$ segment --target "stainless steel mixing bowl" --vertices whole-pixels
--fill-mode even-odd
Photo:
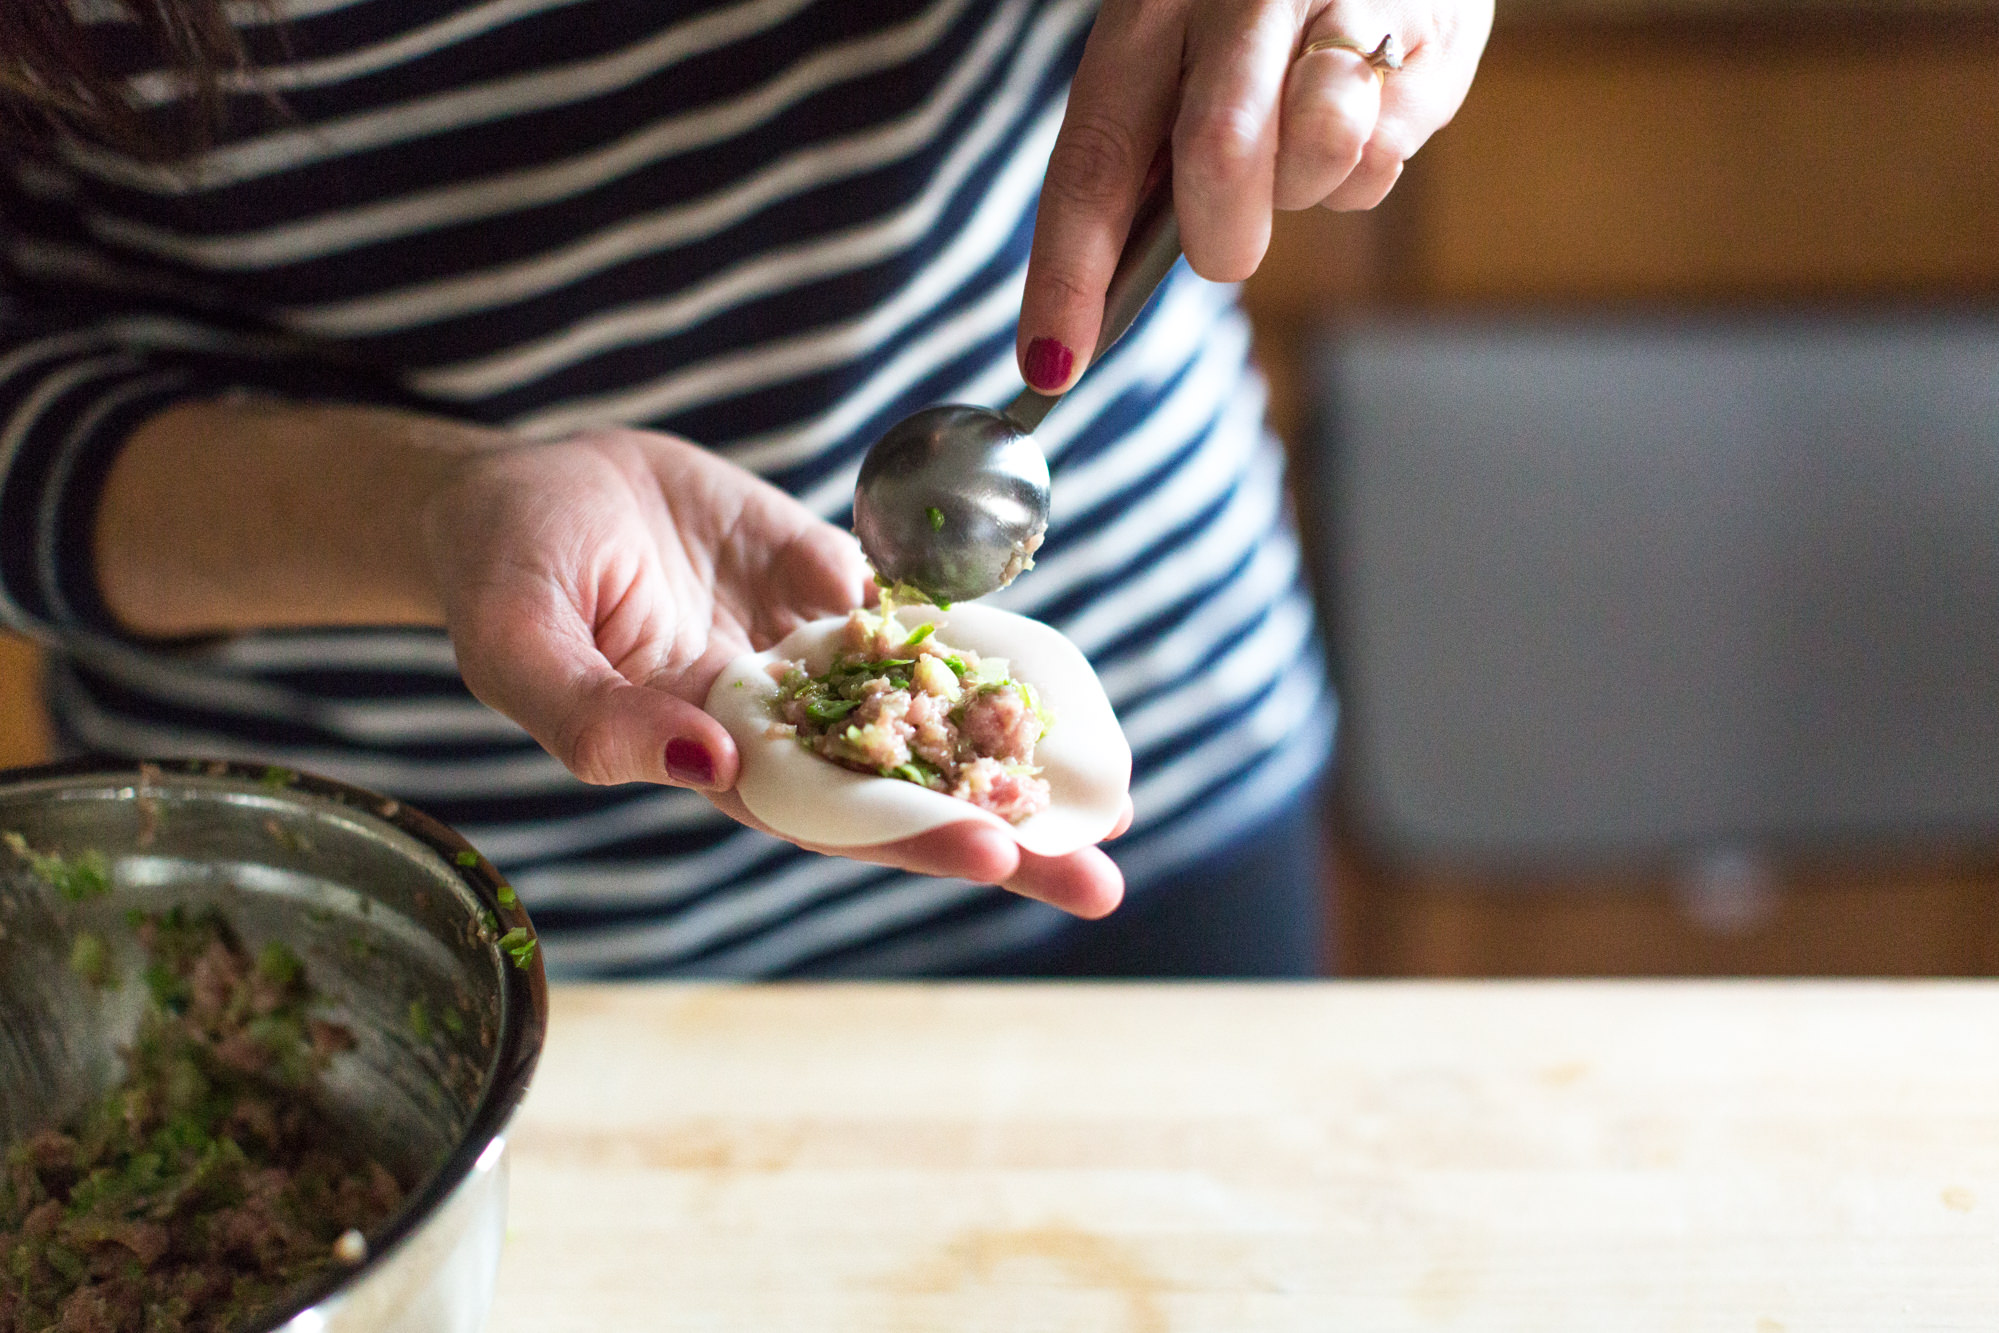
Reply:
[[[414,810],[366,791],[321,779],[212,761],[122,766],[77,762],[0,773],[0,832],[16,832],[36,850],[103,855],[113,890],[73,903],[3,847],[0,852],[0,1144],[63,1121],[113,1085],[144,1004],[143,959],[126,915],[181,904],[219,909],[252,951],[280,939],[300,955],[325,1016],[351,1030],[358,1045],[335,1059],[322,1084],[327,1111],[406,1184],[414,1183],[399,1211],[375,1231],[364,1262],[332,1271],[251,1327],[293,1333],[477,1333],[491,1300],[505,1222],[505,1129],[526,1088],[545,1035],[546,987],[538,948],[519,965],[500,937],[530,923],[492,868],[452,831]],[[89,985],[67,965],[77,931],[109,941],[116,986]]]

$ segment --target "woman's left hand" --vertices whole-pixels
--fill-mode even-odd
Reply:
[[[1407,159],[1455,114],[1469,86],[1491,24],[1493,0],[1105,0],[1086,47],[1049,166],[1036,225],[1017,348],[1027,383],[1044,392],[1062,391],[1080,374],[1097,339],[1106,288],[1155,157],[1170,144],[1175,202],[1186,258],[1199,275],[1223,283],[1244,280],[1257,268],[1268,245],[1273,209],[1370,209],[1389,193]],[[1317,44],[1338,38],[1372,52],[1388,36],[1403,55],[1400,70],[1378,72],[1359,51]]]

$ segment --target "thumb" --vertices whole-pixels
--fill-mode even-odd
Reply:
[[[646,782],[722,791],[734,786],[739,762],[735,744],[723,726],[694,704],[662,688],[632,682],[612,668],[574,609],[557,607],[540,614],[488,617],[509,626],[504,634],[452,631],[461,673],[475,697],[518,723],[581,781],[599,785]]]

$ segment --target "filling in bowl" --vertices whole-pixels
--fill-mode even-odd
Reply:
[[[830,667],[814,675],[803,661],[778,660],[767,668],[780,687],[773,703],[778,734],[793,736],[809,751],[849,769],[898,779],[955,797],[1015,824],[1049,807],[1051,790],[1035,761],[1035,747],[1052,721],[1031,684],[1011,678],[1007,661],[941,643],[930,623],[906,630],[891,610],[881,614],[856,609],[847,620]]]
[[[128,1055],[125,1081],[61,1130],[45,1130],[6,1150],[0,1187],[0,1329],[148,1333],[237,1329],[327,1267],[365,1258],[365,1234],[395,1211],[404,1189],[384,1165],[354,1150],[316,1106],[311,1090],[334,1054],[354,1044],[348,1031],[311,1015],[315,1000],[297,955],[275,942],[252,959],[219,915],[175,910],[134,918],[137,937],[150,954],[148,1007]],[[70,966],[93,987],[113,984],[103,939],[79,933]]]

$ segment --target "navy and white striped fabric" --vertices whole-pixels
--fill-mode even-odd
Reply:
[[[285,0],[277,23],[250,4],[234,10],[259,69],[231,85],[228,126],[203,152],[163,165],[69,139],[7,164],[0,192],[6,310],[0,329],[0,617],[62,648],[52,688],[61,731],[74,747],[127,755],[200,753],[292,765],[395,794],[458,826],[510,874],[541,924],[551,965],[570,974],[920,972],[962,964],[1059,930],[1059,915],[991,888],[812,856],[737,826],[685,791],[588,788],[462,688],[443,635],[403,630],[266,633],[167,648],[122,637],[97,598],[88,561],[91,508],[118,441],[166,402],[236,389],[413,407],[552,437],[610,420],[676,431],[773,480],[843,525],[861,453],[887,424],[931,401],[1001,401],[1019,389],[1012,343],[1038,187],[1093,8],[1078,0]],[[1231,294],[1181,270],[1135,328],[1042,430],[1055,474],[1055,518],[1037,570],[995,600],[1058,625],[1095,660],[1138,754],[1135,830],[1115,849],[1137,891],[1293,796],[1324,765],[1330,711],[1244,325]],[[177,115],[184,86],[148,63],[133,26],[109,2],[78,8],[155,115]]]

